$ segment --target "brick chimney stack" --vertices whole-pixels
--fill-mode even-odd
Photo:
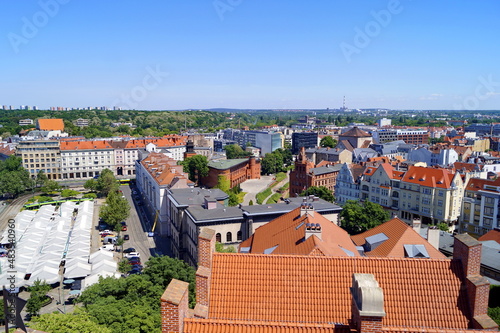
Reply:
[[[373,274],[366,274],[354,273],[352,279],[352,285],[351,289],[352,297],[351,311],[352,309],[351,328],[356,330],[359,333],[382,333],[382,320],[386,314],[384,310],[384,297],[383,292]]]
[[[189,283],[173,279],[172,279],[161,298],[161,306],[160,310],[161,316],[161,328],[163,333],[180,333],[183,331],[184,319],[187,315],[188,311],[188,291]]]
[[[196,273],[196,298],[195,317],[202,318],[206,318],[208,313],[210,290],[212,260],[213,252],[215,252],[215,231],[208,228],[203,228],[198,238],[198,269]]]
[[[480,275],[481,253],[482,244],[468,234],[455,235],[454,243],[453,258],[461,260],[465,278],[465,283],[471,311],[472,323],[474,329],[486,329],[490,330],[499,327],[487,314],[489,293],[489,283],[484,277]]]

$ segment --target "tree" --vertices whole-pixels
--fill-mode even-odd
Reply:
[[[228,177],[224,175],[218,175],[218,183],[216,187],[217,188],[227,193],[230,191],[230,181]]]
[[[70,197],[74,197],[80,194],[80,192],[75,190],[67,189],[65,189],[61,191],[61,197],[66,197],[64,198]]]
[[[39,187],[43,185],[48,179],[48,178],[45,174],[43,170],[40,170],[37,174],[35,180],[35,187]]]
[[[285,149],[279,148],[274,151],[274,153],[280,153],[283,159],[283,163],[285,167],[293,164],[293,157],[291,149],[291,146],[289,149]]]
[[[254,205],[254,204],[253,200],[250,200],[249,203],[250,206]]]
[[[334,197],[332,191],[328,190],[329,189],[324,186],[315,187],[317,186],[311,186],[301,193],[300,196],[303,196],[314,195],[326,201],[330,202],[334,202]]]
[[[330,136],[324,136],[320,141],[320,146],[323,147],[327,147],[332,148],[336,147],[336,146],[338,142]]]
[[[57,181],[48,179],[49,180],[46,180],[40,190],[47,194],[56,192],[60,190],[61,188],[61,186]]]
[[[198,183],[201,177],[205,177],[208,176],[209,169],[208,166],[208,160],[206,156],[200,155],[195,155],[186,159],[182,162],[184,172],[189,173],[189,179],[194,182]]]
[[[251,155],[250,153],[243,150],[240,146],[236,144],[231,144],[233,145],[228,145],[224,146],[224,150],[226,151],[226,155],[227,159],[247,158]]]
[[[236,253],[234,246],[229,246],[225,247],[222,243],[218,242],[216,242],[215,249],[216,252],[223,253]]]
[[[122,273],[127,273],[130,269],[131,266],[128,259],[124,258],[126,259],[122,259],[118,264],[118,271]]]
[[[361,205],[358,201],[348,200],[344,206],[342,211],[340,214],[341,222],[340,226],[348,232],[349,234],[354,235],[365,231],[377,226],[386,221],[390,218],[390,214],[378,204],[366,201]]]
[[[96,188],[98,192],[99,191],[102,196],[107,196],[110,192],[115,192],[119,189],[119,185],[112,171],[108,169],[104,169],[99,176],[97,180],[97,184]]]
[[[86,181],[84,185],[84,188],[90,191],[97,191],[97,181],[94,179],[90,179]]]
[[[122,237],[118,237],[118,238],[115,244],[118,247],[120,247],[120,251],[122,255],[122,259],[123,257],[123,246],[125,242],[124,238]]]
[[[75,332],[86,333],[109,333],[113,332],[109,328],[101,326],[83,309],[77,306],[73,312],[64,314],[56,312],[42,315],[34,317],[30,320],[29,327],[36,330],[57,333]]]
[[[115,230],[121,230],[121,222],[125,220],[129,216],[130,212],[130,206],[127,200],[120,195],[116,191],[112,191],[107,196],[105,205],[101,208],[99,216],[109,225]]]
[[[28,290],[30,293],[30,297],[27,302],[26,306],[26,310],[29,315],[32,316],[38,315],[39,312],[44,303],[48,300],[47,292],[51,290],[51,286],[46,283],[36,279],[33,286],[29,287]]]
[[[28,189],[32,189],[34,185],[27,170],[22,167],[21,158],[12,155],[4,161],[0,161],[0,194],[5,195],[9,195],[16,196],[22,193]]]

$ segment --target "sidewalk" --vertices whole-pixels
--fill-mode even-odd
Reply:
[[[287,172],[287,175],[285,179],[284,179],[273,187],[271,190],[271,194],[266,198],[263,200],[263,204],[265,204],[269,198],[273,196],[277,191],[280,187],[284,186],[289,180],[289,172]]]
[[[243,200],[242,205],[248,205],[251,199],[255,205],[256,203],[256,197],[255,199],[256,194],[262,191],[268,187],[273,181],[273,176],[261,176],[261,179],[254,179],[248,180],[240,184],[240,186],[243,192],[247,192]]]

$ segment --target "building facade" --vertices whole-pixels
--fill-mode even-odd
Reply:
[[[16,148],[16,156],[21,157],[23,166],[29,173],[32,178],[36,177],[39,171],[43,171],[49,180],[58,180],[62,179],[61,174],[61,156],[60,152],[59,141],[53,140],[39,140],[37,141],[20,141]]]
[[[464,194],[462,212],[460,222],[460,232],[466,232],[476,237],[479,237],[496,228],[500,227],[499,221],[500,217],[500,178],[493,180],[487,179],[471,178],[468,182]]]
[[[292,134],[292,152],[293,154],[297,154],[300,152],[301,148],[314,148],[318,146],[318,133],[316,132],[295,132],[293,133]]]
[[[218,182],[219,176],[223,176],[230,181],[230,187],[232,188],[249,179],[260,179],[261,166],[259,161],[254,157],[250,157],[249,159],[235,159],[211,161],[208,164],[209,172],[207,176],[201,178],[200,183],[210,188],[217,186]]]

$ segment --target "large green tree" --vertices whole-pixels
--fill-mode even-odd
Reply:
[[[324,186],[315,187],[317,186],[311,186],[301,193],[300,196],[303,196],[314,195],[326,201],[330,202],[334,202],[334,197],[332,191],[331,191],[327,188]]]
[[[128,218],[130,211],[130,206],[127,200],[121,196],[119,192],[113,191],[108,194],[106,200],[105,205],[101,208],[99,216],[109,225],[116,231],[120,231],[121,227],[120,223]]]
[[[29,287],[28,290],[30,293],[30,297],[27,302],[26,307],[26,312],[32,316],[37,315],[42,307],[42,305],[46,302],[48,298],[46,295],[47,292],[51,290],[51,286],[46,283],[36,279],[33,286]]]
[[[3,161],[0,162],[0,195],[8,195],[17,196],[25,191],[34,187],[34,183],[30,178],[28,171],[23,168],[22,165],[21,158],[13,155]]]
[[[366,201],[362,204],[357,201],[352,200],[348,200],[344,206],[340,215],[341,222],[340,226],[348,232],[349,234],[354,235],[365,231],[377,226],[390,219],[390,213],[378,204],[368,201]]]
[[[247,152],[240,147],[240,146],[236,144],[231,144],[233,145],[228,145],[224,146],[224,151],[225,149],[227,159],[231,159],[244,158],[248,157],[252,154],[248,152]]]
[[[324,136],[320,141],[320,146],[323,147],[327,147],[332,148],[336,147],[337,143],[337,140],[334,139],[330,136]]]
[[[97,180],[97,184],[96,188],[98,192],[99,191],[102,196],[107,196],[109,193],[117,191],[119,189],[119,185],[112,171],[108,169],[104,169],[99,176]]]
[[[207,176],[209,171],[208,164],[208,160],[206,156],[200,155],[195,155],[185,159],[182,163],[184,172],[188,173],[190,180],[198,183],[201,178]]]
[[[84,310],[78,307],[77,306],[73,312],[64,314],[56,312],[47,314],[44,314],[37,317],[33,317],[30,321],[29,326],[30,328],[42,331],[56,333],[67,333],[71,332],[90,333],[112,333],[111,329],[100,325]]]

